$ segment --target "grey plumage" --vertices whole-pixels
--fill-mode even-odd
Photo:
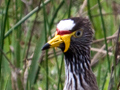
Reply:
[[[92,41],[93,31],[91,28],[91,25],[88,19],[80,18],[71,18],[77,23],[75,27],[74,27],[72,31],[79,30],[79,29],[83,29],[83,35],[79,38],[71,37],[71,42],[69,50],[65,53],[64,52],[65,58],[65,70],[66,76],[64,90],[98,90],[96,79],[93,73],[92,72],[90,65],[90,45]]]

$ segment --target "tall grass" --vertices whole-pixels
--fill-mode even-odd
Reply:
[[[116,38],[114,37],[108,41],[108,36],[113,36],[115,32],[119,29],[119,15],[116,15],[114,10],[115,6],[118,7],[119,12],[119,0],[115,0],[116,4],[111,1],[107,2],[107,0],[92,0],[94,1],[87,0],[87,4],[83,10],[83,14],[79,16],[79,12],[84,1],[82,0],[45,0],[28,0],[30,1],[24,0],[3,0],[0,4],[0,90],[63,90],[65,76],[64,69],[64,56],[59,49],[55,49],[53,48],[49,50],[43,51],[41,49],[45,42],[52,38],[56,29],[56,25],[59,20],[78,16],[89,17],[95,31],[94,42],[98,42],[92,44],[92,48],[97,49],[97,51],[91,49],[91,56],[92,68],[96,76],[99,88],[99,90],[119,90],[120,84],[120,80],[119,53],[117,52],[119,44],[119,34],[114,35],[118,38],[116,43]],[[102,37],[105,40],[99,41]],[[101,46],[105,49],[100,50]],[[100,54],[99,51],[103,51]],[[117,60],[117,64],[115,63]]]

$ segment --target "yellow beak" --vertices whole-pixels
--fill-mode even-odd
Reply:
[[[65,52],[69,49],[70,45],[71,36],[75,33],[73,32],[74,33],[64,35],[60,36],[62,35],[55,35],[55,37],[53,38],[44,45],[42,49],[43,50],[54,47],[59,47],[61,43],[64,43],[65,45],[64,53]]]

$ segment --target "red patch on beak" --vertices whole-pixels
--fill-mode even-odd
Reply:
[[[68,30],[61,31],[57,28],[56,27],[57,34],[60,35],[70,34],[72,32]]]

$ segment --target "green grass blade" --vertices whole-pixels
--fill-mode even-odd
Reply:
[[[49,34],[52,38],[51,33],[52,32],[50,32],[54,23],[55,20],[59,11],[62,7],[64,5],[65,1],[63,0],[60,4],[55,11],[55,12],[50,23],[50,27],[49,25],[50,29],[49,30]],[[56,62],[57,66],[58,73],[58,77],[60,77],[60,73],[59,68],[57,56],[55,52],[55,51],[54,47],[53,50]],[[57,90],[59,90],[59,83],[60,83],[58,78],[58,83]]]
[[[60,68],[59,72],[58,81],[58,89],[56,90],[60,90],[59,87],[60,83],[61,85],[61,89],[63,89],[61,79],[62,72],[64,59],[64,55],[62,53],[62,59]]]
[[[10,29],[9,30],[5,35],[5,37],[3,38],[5,38],[10,34],[11,34],[14,29],[15,31],[17,27],[29,18],[35,13],[39,10],[39,7],[37,7],[34,9],[29,13],[25,16],[19,21]],[[49,0],[45,2],[43,3],[46,4],[47,4],[51,1]],[[40,5],[40,8],[44,7],[42,6],[44,5]]]
[[[58,7],[55,12],[51,21],[50,26],[50,30],[52,28],[55,18],[56,18],[59,11],[63,5],[65,1],[63,0]]]
[[[102,86],[102,90],[104,90],[104,87],[106,82],[107,74],[109,71],[109,69],[105,74],[104,78],[103,81],[104,79]]]
[[[3,27],[1,28],[0,35],[0,48],[3,49],[4,47],[4,38],[6,26],[7,19],[8,15],[8,11],[10,3],[10,0],[8,0],[5,12],[4,22],[3,23]],[[1,77],[1,67],[3,58],[2,57],[2,53],[0,51],[0,79]]]
[[[98,0],[98,3],[100,15],[102,23],[103,30],[104,34],[105,43],[106,45],[107,55],[108,65],[108,69],[110,73],[110,62],[108,52],[108,46],[106,37],[107,35],[106,34],[106,30],[103,17],[102,12],[101,3],[100,5],[100,0]]]
[[[90,0],[87,0],[87,2],[88,14],[91,21],[93,22],[91,13],[90,6]]]
[[[44,31],[45,37],[45,42],[47,42],[47,25],[48,17],[47,19],[46,9],[44,3],[43,4],[43,8],[44,20],[44,27],[45,33]],[[45,58],[46,70],[46,90],[48,90],[49,86],[48,81],[49,83],[48,74],[49,76],[48,67],[48,50],[46,50],[45,55],[46,53]],[[43,3],[43,0],[42,1]]]
[[[68,18],[70,18],[71,14],[72,2],[72,0],[70,0],[70,3],[68,11]]]
[[[41,49],[45,41],[44,38],[45,37],[43,33],[44,33],[44,29],[43,31],[42,29],[40,37],[37,44],[35,49],[34,54],[30,68],[28,76],[28,81],[27,82],[30,86],[31,88],[34,83],[35,79],[35,78],[37,71],[39,63],[38,65],[39,56],[40,57],[42,52]]]

